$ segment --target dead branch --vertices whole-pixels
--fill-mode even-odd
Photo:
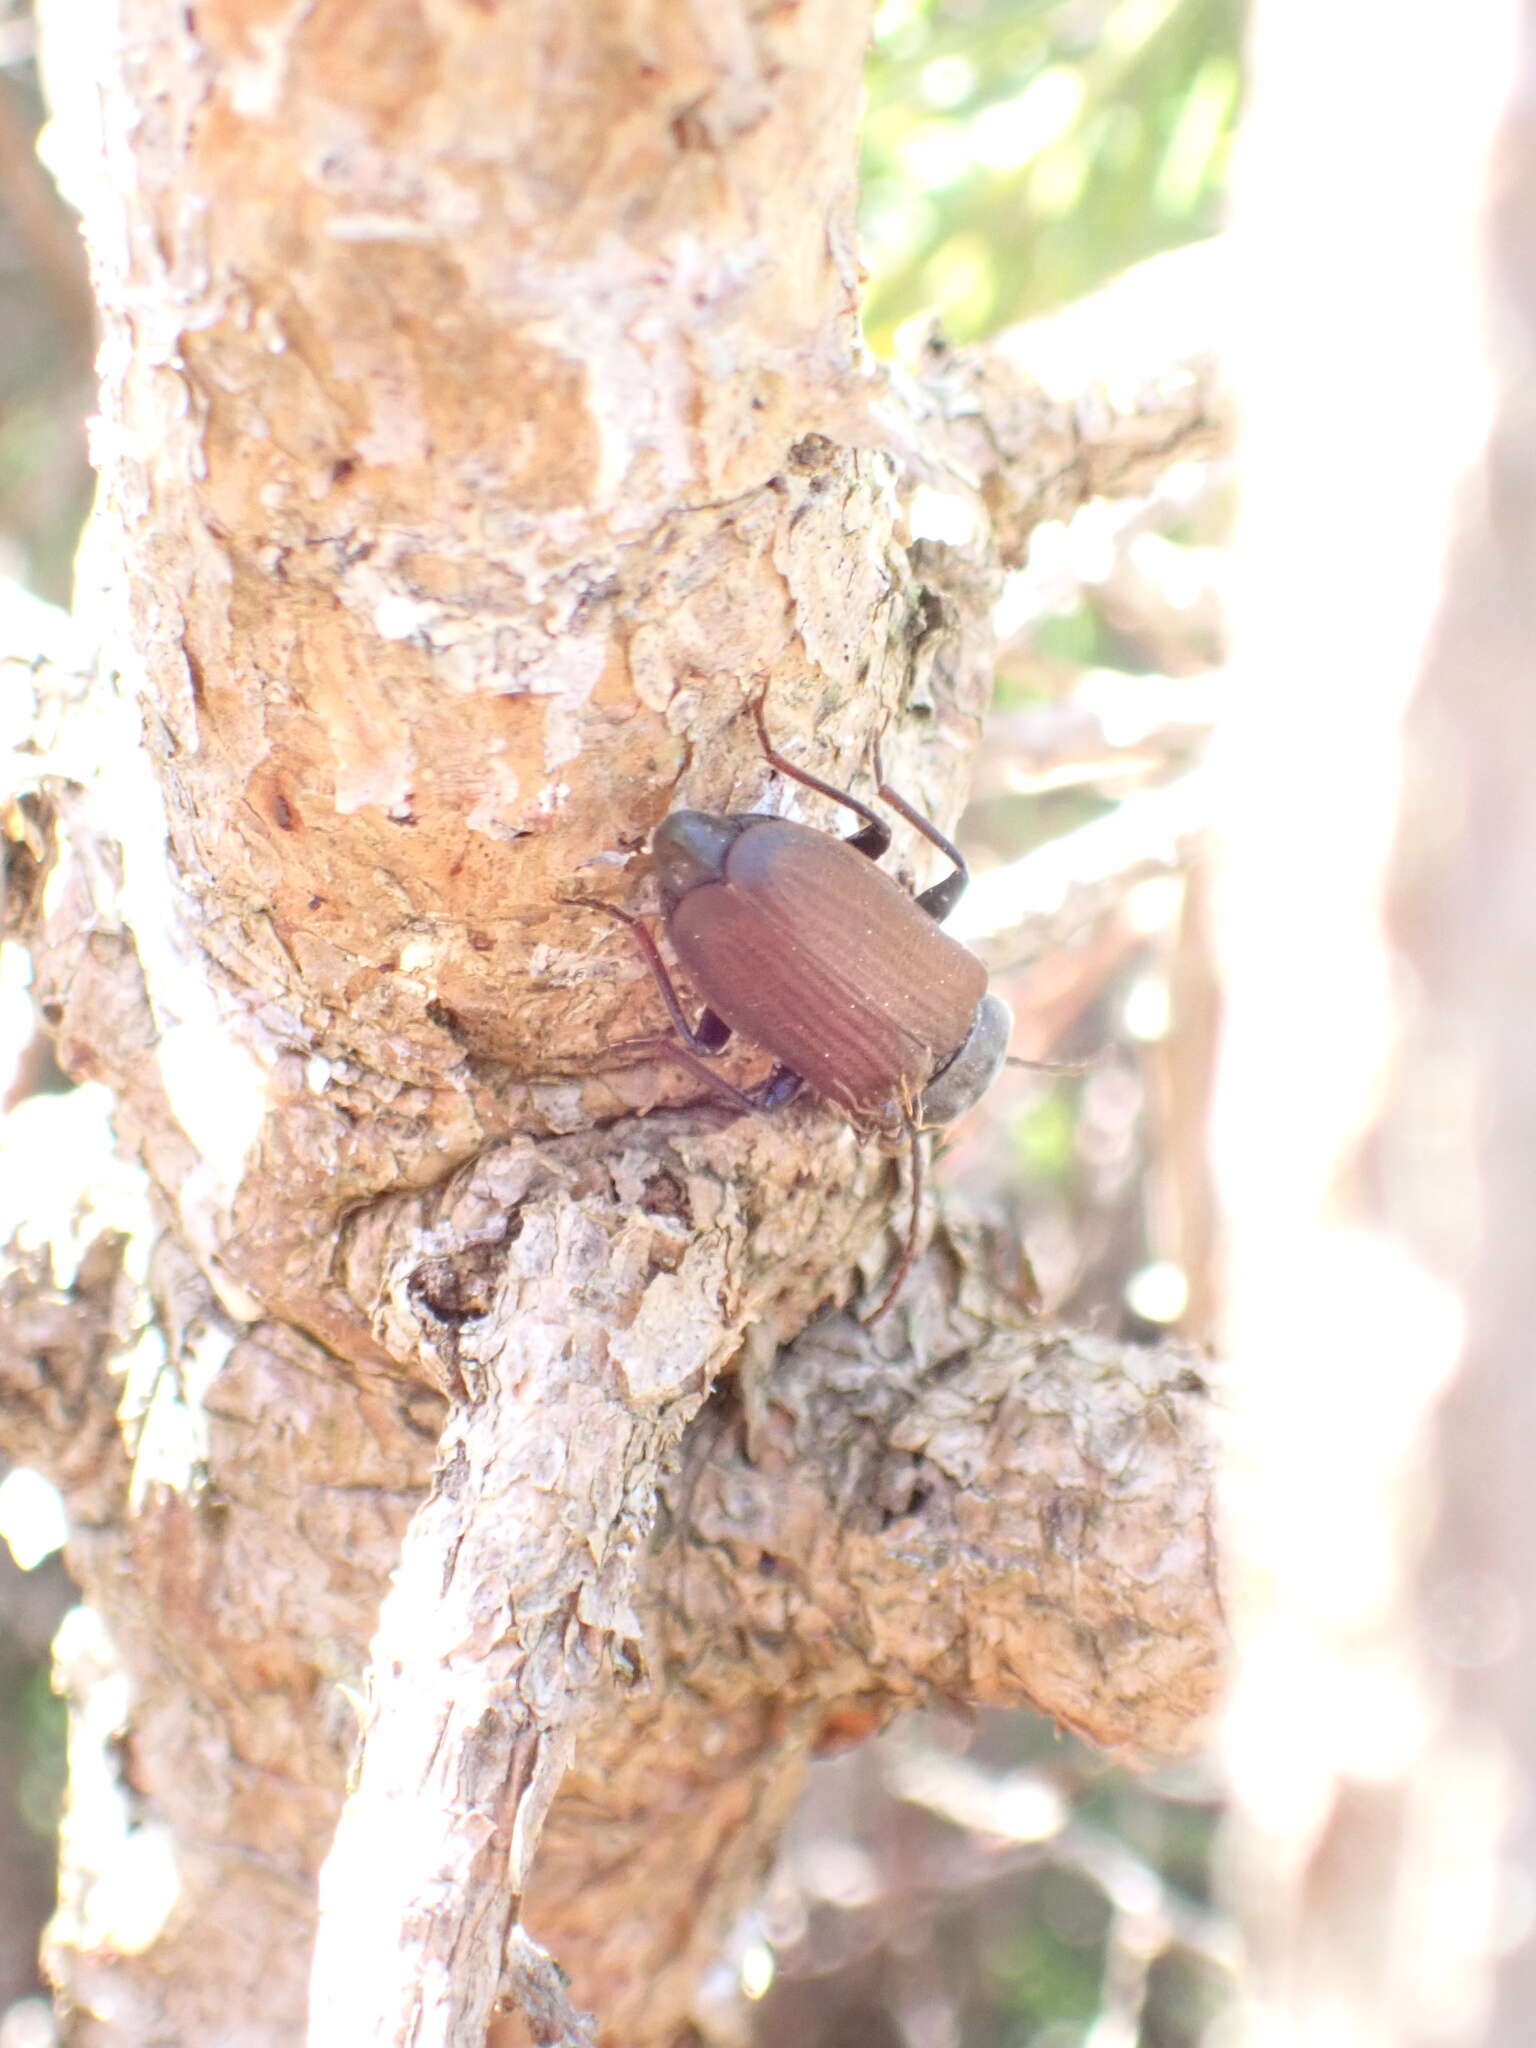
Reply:
[[[937,474],[981,493],[996,554],[1005,569],[1023,566],[1034,529],[1046,520],[1067,520],[1090,500],[1143,496],[1178,463],[1209,460],[1231,448],[1234,415],[1220,345],[1227,323],[1228,253],[1219,240],[1152,259],[1064,311],[1020,325],[980,345],[952,351],[936,340],[919,369],[921,412]]]
[[[1085,671],[1059,700],[1046,705],[996,714],[989,720],[987,744],[970,791],[973,802],[1006,794],[1031,794],[1086,785],[1116,786],[1162,780],[1203,753],[1221,700],[1229,686],[1225,674],[1215,673],[1192,679],[1106,670]]]

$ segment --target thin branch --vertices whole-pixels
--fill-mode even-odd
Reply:
[[[1209,1519],[1215,1441],[1202,1361],[1174,1347],[1145,1352],[1086,1335],[1034,1328],[986,1280],[988,1241],[953,1224],[942,1232],[886,1331],[864,1332],[848,1318],[819,1322],[776,1361],[712,1403],[662,1492],[662,1530],[637,1586],[637,1616],[651,1683],[642,1691],[611,1687],[595,1697],[575,1767],[552,1807],[526,1907],[530,1923],[571,1973],[575,1995],[626,2045],[668,2041],[735,1915],[747,1905],[815,1749],[877,1726],[900,1706],[937,1695],[974,1704],[1033,1704],[1100,1744],[1142,1756],[1180,1754],[1198,1743],[1219,1689],[1225,1641]]]
[[[771,1314],[798,1328],[851,1256],[848,1229],[830,1219],[852,1193],[876,1209],[885,1163],[844,1136],[837,1179],[810,1185],[762,1119],[738,1119],[723,1129],[659,1115],[621,1140],[613,1131],[495,1147],[438,1189],[375,1204],[348,1250],[347,1280],[358,1296],[383,1302],[376,1333],[401,1362],[428,1360],[451,1398],[433,1491],[411,1520],[371,1652],[378,1674],[353,1787],[322,1876],[310,2019],[312,2041],[455,2043],[475,2036],[489,2017],[547,1807],[569,1764],[576,1729],[612,1671],[633,1671],[652,1640],[631,1607],[631,1577],[652,1524],[655,1468],[672,1454],[749,1325]],[[772,1217],[751,1242],[743,1207],[749,1192]],[[717,1317],[678,1314],[697,1295],[723,1304]],[[671,1940],[671,1922],[647,1906],[633,1917]],[[733,1265],[761,1260],[749,1286],[732,1282]]]
[[[968,1759],[930,1751],[898,1753],[886,1766],[885,1780],[895,1795],[967,1830],[1023,1845],[1049,1844],[1052,1859],[1080,1872],[1101,1890],[1117,1914],[1154,1923],[1152,1954],[1175,1944],[1228,1972],[1237,1966],[1237,1945],[1229,1922],[1169,1884],[1157,1870],[1119,1838],[1074,1816],[1047,1775],[1029,1769],[996,1774]]]

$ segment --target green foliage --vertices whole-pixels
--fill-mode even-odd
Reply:
[[[876,17],[864,141],[864,238],[870,276],[865,331],[878,352],[889,352],[898,324],[915,315],[937,313],[951,337],[961,341],[1072,299],[1141,258],[1209,234],[1219,224],[1230,139],[1239,96],[1239,0],[885,0]]]
[[[1100,2011],[1103,1953],[1109,1914],[1103,1895],[1076,1873],[1046,1864],[1036,1872],[1022,1892],[1008,1926],[995,1928],[983,1956],[988,1988],[1004,2023],[1001,2039],[1031,2041],[1036,2028],[1048,2023],[1074,2022],[1086,2028]]]
[[[1059,1084],[1029,1100],[1015,1118],[1010,1131],[1018,1169],[1025,1183],[1058,1186],[1066,1183],[1075,1159],[1077,1123],[1075,1095]]]

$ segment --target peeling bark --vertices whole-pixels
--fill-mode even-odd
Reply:
[[[82,619],[105,649],[89,712],[26,765],[19,927],[67,1070],[105,1085],[139,1218],[120,1257],[84,1217],[42,1252],[19,1222],[3,1356],[8,1416],[66,1488],[91,1613],[62,1651],[76,1707],[75,1804],[53,1957],[80,2043],[291,2043],[297,2035],[322,1860],[312,2040],[474,2043],[510,1979],[561,2030],[560,1992],[516,1918],[559,1934],[574,1990],[632,2043],[670,2039],[705,1951],[760,1863],[806,1750],[839,1703],[996,1686],[1125,1747],[1182,1747],[1209,1701],[1217,1625],[1203,1520],[1207,1429],[1184,1367],[1101,1354],[1101,1379],[1066,1387],[1093,1348],[1029,1335],[958,1254],[845,1369],[888,1386],[844,1444],[842,1410],[768,1364],[821,1310],[877,1288],[891,1256],[894,1166],[810,1103],[775,1121],[728,1122],[664,1061],[604,1050],[656,1022],[652,991],[622,939],[577,896],[643,907],[643,838],[668,807],[744,808],[768,785],[746,706],[765,687],[778,743],[855,782],[878,728],[894,778],[936,815],[952,815],[990,683],[989,607],[1002,560],[982,479],[962,479],[974,546],[917,538],[911,494],[949,460],[931,396],[912,410],[858,358],[851,212],[862,7],[478,9],[436,0],[280,12],[122,0],[82,38],[75,5],[45,5],[59,162],[84,213],[104,322],[100,505],[82,572]],[[625,1962],[580,1917],[600,1888],[592,1770],[673,1743],[704,1669],[732,1701],[716,1771],[721,1864],[611,1901]],[[853,1573],[852,1643],[733,1678],[716,1605],[666,1591],[671,1549],[728,1554],[730,1519],[777,1461],[794,1464],[794,1527],[760,1526],[758,1556],[809,1546],[801,1635],[821,1643]],[[838,1493],[859,1461],[932,1473],[926,1500],[892,1496],[921,1584]],[[1180,1513],[1177,1541],[1119,1490],[1129,1472]],[[731,1370],[745,1387],[755,1458],[721,1420]],[[1008,490],[1060,465],[1014,432]],[[909,1385],[923,1360],[952,1362],[968,1397]],[[75,1401],[84,1419],[85,1476],[57,1448]],[[673,1467],[716,1523],[687,1518]]]

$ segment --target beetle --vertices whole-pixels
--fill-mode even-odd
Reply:
[[[969,881],[960,849],[885,782],[878,745],[873,756],[878,797],[952,861],[953,871],[915,897],[877,864],[891,845],[891,827],[869,804],[782,757],[769,739],[761,695],[751,707],[769,766],[854,813],[864,824],[847,839],[767,812],[672,811],[650,837],[668,940],[707,1007],[690,1025],[654,936],[643,920],[612,905],[592,902],[631,928],[678,1035],[650,1041],[685,1064],[738,1109],[759,1114],[785,1105],[807,1086],[867,1136],[906,1143],[911,1162],[911,1214],[895,1275],[868,1323],[883,1317],[899,1293],[914,1258],[922,1192],[921,1132],[953,1121],[982,1097],[1005,1061],[1013,1018],[976,957],[941,928]],[[741,1090],[706,1064],[735,1033],[774,1056],[775,1068],[757,1091]]]

